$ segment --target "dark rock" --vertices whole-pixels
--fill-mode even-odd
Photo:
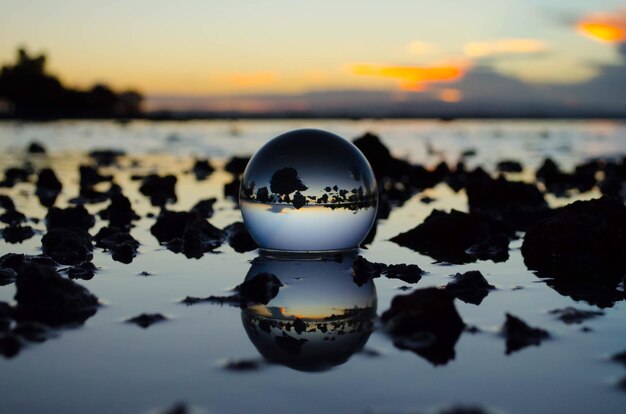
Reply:
[[[395,346],[401,349],[411,350],[435,365],[445,364],[455,357],[454,346],[466,326],[457,312],[453,302],[453,297],[440,289],[432,288],[414,290],[411,294],[397,296],[392,300],[391,307],[384,312],[381,319],[388,333],[392,336]]]
[[[20,340],[18,336],[10,332],[6,332],[4,333],[0,332],[0,354],[7,358],[11,358],[17,355],[20,350],[22,345]]]
[[[17,276],[17,272],[14,269],[6,267],[7,268],[0,268],[0,286],[4,286],[14,282]],[[2,316],[0,312],[0,317]]]
[[[177,253],[183,252],[188,258],[200,258],[206,252],[212,251],[220,246],[227,236],[226,232],[219,229],[202,219],[198,219],[196,213],[182,212],[163,211],[157,219],[156,223],[151,227],[151,232],[157,239],[161,243],[165,243],[169,249]]]
[[[302,319],[298,318],[296,318],[293,323],[293,327],[296,333],[299,335],[306,331],[307,325]]]
[[[457,192],[466,187],[469,182],[484,179],[491,179],[488,173],[481,168],[480,166],[471,171],[467,170],[463,161],[459,161],[454,169],[448,176],[444,177],[444,180],[453,191]]]
[[[551,159],[547,158],[535,173],[536,178],[543,183],[549,191],[560,195],[566,191],[568,186],[566,185],[567,177],[560,169],[558,165]]]
[[[10,196],[2,194],[0,194],[0,207],[8,211],[14,211],[16,208],[14,203],[10,197]]]
[[[224,228],[224,230],[228,235],[228,243],[236,252],[241,253],[252,251],[258,248],[257,244],[251,236],[243,222],[235,222]]]
[[[98,269],[93,263],[89,262],[84,262],[79,264],[78,264],[67,269],[67,274],[70,279],[76,279],[89,280],[93,278]]]
[[[511,160],[503,160],[497,163],[497,170],[501,172],[511,172],[518,173],[523,171],[523,167],[521,163],[519,161]]]
[[[94,237],[96,246],[110,250],[111,250],[116,246],[123,243],[131,243],[136,250],[139,246],[139,242],[135,239],[126,231],[118,227],[108,226],[100,229],[98,233]]]
[[[89,156],[95,161],[98,166],[110,166],[117,162],[117,159],[121,156],[125,155],[125,152],[121,150],[105,149],[101,149],[97,150],[94,150],[89,153]]]
[[[130,264],[136,255],[137,247],[135,243],[130,241],[120,243],[116,244],[111,250],[112,260],[126,264]]]
[[[368,282],[372,279],[380,277],[383,271],[387,270],[387,265],[382,263],[370,262],[361,256],[357,256],[352,264],[352,276],[354,281],[358,286],[362,286]]]
[[[188,306],[194,305],[200,303],[206,303],[224,305],[224,304],[237,307],[245,307],[247,301],[243,297],[238,294],[227,296],[220,296],[198,297],[187,296],[180,302]]]
[[[120,193],[119,194],[115,194],[110,197],[110,204],[99,213],[100,217],[105,220],[109,220],[110,226],[121,227],[123,228],[131,226],[132,222],[140,218],[132,208],[131,202],[127,197]]]
[[[269,196],[269,191],[266,186],[259,188],[256,193],[256,198],[258,202],[268,202],[270,201]]]
[[[14,209],[13,210],[9,210],[4,213],[0,216],[0,221],[10,225],[16,225],[26,221],[26,216],[22,213]]]
[[[50,329],[47,326],[40,323],[34,322],[24,321],[26,322],[19,322],[13,330],[12,332],[18,335],[22,338],[30,342],[34,342],[41,343],[46,341],[51,335]]]
[[[467,406],[461,405],[459,406],[455,406],[448,408],[443,409],[437,412],[437,414],[488,414],[492,413],[491,411],[478,406]]]
[[[531,345],[538,346],[541,342],[541,341],[550,337],[549,333],[543,329],[531,327],[520,319],[507,313],[506,316],[506,320],[501,330],[502,334],[506,339],[506,354],[508,355]]]
[[[205,180],[214,170],[214,169],[207,159],[199,159],[195,161],[192,170],[196,177],[197,181]]]
[[[477,154],[477,150],[472,148],[470,148],[463,150],[461,153],[461,157],[464,158],[472,157],[476,155]]]
[[[390,279],[398,279],[403,281],[407,283],[413,284],[418,283],[424,273],[424,272],[418,265],[410,264],[396,264],[394,265],[388,265],[385,271],[383,272],[385,276]]]
[[[479,260],[491,260],[495,262],[504,262],[508,260],[509,256],[508,252],[509,246],[509,237],[502,233],[491,235],[480,243],[469,247],[466,251],[467,254],[472,257]]]
[[[59,263],[68,265],[72,265],[91,260],[93,247],[91,237],[86,231],[75,227],[68,228],[54,228],[42,237],[42,249],[44,254],[49,256]]]
[[[286,167],[275,171],[270,180],[270,188],[273,193],[281,195],[287,195],[297,191],[304,191],[309,188],[305,185],[304,185],[299,177],[296,169],[290,167]]]
[[[8,253],[0,257],[0,268],[9,268],[17,272],[20,268],[24,262],[26,257],[24,254]]]
[[[618,383],[617,385],[622,391],[626,391],[626,377],[623,377]]]
[[[571,307],[567,307],[562,309],[555,309],[549,312],[552,314],[557,315],[557,318],[567,324],[579,324],[588,319],[598,316],[604,315],[604,312],[598,311],[587,311],[578,309]]]
[[[305,197],[298,191],[294,194],[293,198],[292,203],[295,208],[298,209],[302,208],[307,202]]]
[[[597,282],[562,278],[556,278],[552,279],[546,279],[545,283],[561,295],[570,297],[575,301],[582,301],[590,305],[597,306],[601,308],[609,308],[614,306],[616,302],[619,302],[625,299],[624,291],[619,290],[616,286],[610,285],[605,285]]]
[[[187,258],[198,258],[202,257],[204,253],[212,251],[219,247],[226,236],[225,232],[213,226],[205,220],[197,220],[186,228],[181,238],[177,238],[170,240],[167,244],[169,249],[177,253],[183,252]]]
[[[90,166],[82,165],[79,168],[79,173],[80,179],[79,183],[81,187],[91,187],[99,183],[104,182],[112,181],[113,177],[109,175],[110,176],[101,175],[98,170],[98,169]]]
[[[582,193],[590,190],[596,185],[596,174],[601,168],[601,163],[597,161],[591,161],[577,166],[572,174],[563,172],[559,167],[552,159],[548,158],[536,172],[536,176],[539,181],[543,183],[548,191],[558,196],[565,196],[568,191],[575,189]]]
[[[36,186],[38,188],[49,190],[53,190],[59,192],[62,190],[62,185],[53,170],[48,168],[45,168],[40,170]]]
[[[592,190],[595,186],[597,182],[596,177],[597,172],[601,170],[601,163],[598,161],[589,161],[589,162],[576,166],[574,171],[572,180],[575,186],[579,192],[586,192]]]
[[[197,216],[195,213],[170,211],[164,210],[158,217],[155,224],[151,228],[151,234],[155,236],[160,243],[165,243],[175,238],[182,238],[186,228],[197,220]]]
[[[34,264],[24,264],[20,270],[17,277],[15,299],[17,303],[16,310],[17,319],[21,321],[37,321],[52,326],[71,324],[81,324],[96,312],[99,300],[84,287],[62,277],[52,268]]]
[[[18,272],[22,265],[28,263],[32,263],[44,266],[53,267],[59,266],[57,262],[51,258],[44,255],[36,255],[38,256],[10,253],[0,256],[0,268],[8,268],[12,269],[17,272]]]
[[[266,304],[278,294],[279,290],[283,285],[275,275],[268,273],[260,273],[246,280],[234,289],[242,296],[248,300],[255,303]]]
[[[30,154],[45,154],[46,150],[44,146],[38,142],[34,141],[32,142],[31,142],[27,148],[27,152]]]
[[[3,231],[3,235],[5,242],[14,244],[22,242],[33,237],[35,233],[31,226],[26,226],[16,225],[12,225],[7,227]]]
[[[618,362],[626,366],[626,350],[620,353],[616,354],[614,354],[611,358],[612,361]]]
[[[213,206],[217,199],[215,198],[210,198],[208,199],[200,200],[191,208],[190,212],[196,213],[199,218],[203,218],[207,219],[212,217],[214,213]]]
[[[193,412],[192,411],[186,404],[182,403],[178,403],[173,406],[163,411],[159,411],[159,414],[190,414]]]
[[[91,187],[80,187],[78,197],[71,198],[68,202],[75,205],[93,204],[107,201],[113,195],[121,193],[121,188],[119,185],[112,183],[107,191],[99,191],[95,190]]]
[[[11,188],[17,183],[22,182],[28,182],[31,176],[34,172],[32,165],[27,164],[23,167],[11,167],[7,168],[4,172],[4,179],[0,183],[0,187]]]
[[[458,273],[453,276],[454,279],[446,285],[445,290],[455,297],[464,302],[476,305],[480,305],[483,299],[488,295],[489,291],[495,289],[495,286],[491,285],[484,277],[480,271],[469,271],[462,274]]]
[[[236,176],[232,181],[224,185],[224,197],[233,199],[237,205],[239,201],[239,195],[241,183],[240,179]]]
[[[46,207],[51,207],[55,202],[58,195],[62,190],[62,185],[53,170],[44,167],[39,173],[38,179],[36,183],[36,194],[41,204]]]
[[[384,275],[390,279],[398,279],[408,283],[418,283],[424,272],[419,266],[411,264],[411,265],[404,264],[388,265],[381,263],[370,262],[361,256],[357,256],[352,265],[352,276],[354,281],[358,286],[362,286],[370,280]]]
[[[474,213],[469,214],[453,210],[449,213],[433,210],[423,223],[408,231],[395,236],[390,240],[400,245],[430,256],[437,260],[458,264],[474,262],[478,258],[467,251],[477,245],[483,245],[477,249],[481,254],[481,258],[488,258],[495,262],[503,260],[503,250],[508,250],[508,244],[504,245],[503,240],[513,236],[512,230],[504,223],[482,214]],[[490,256],[483,253],[491,251],[495,253]]]
[[[177,179],[174,175],[167,175],[162,177],[155,174],[151,174],[143,178],[139,191],[143,194],[149,197],[152,205],[161,207],[169,203],[177,201],[175,190]]]
[[[539,222],[526,233],[522,247],[522,253],[526,265],[529,269],[538,271],[539,275],[615,286],[621,281],[626,273],[626,208],[623,203],[609,198],[604,198],[588,201],[579,201],[559,209],[555,215]]]
[[[235,156],[230,159],[225,165],[224,170],[236,176],[242,175],[251,157],[239,157]]]
[[[86,231],[95,225],[95,218],[81,205],[82,206],[70,207],[63,209],[55,207],[50,208],[46,216],[47,228],[49,229],[66,228],[78,228]]]
[[[471,212],[477,211],[487,214],[495,219],[501,220],[511,224],[516,230],[524,230],[541,219],[548,216],[551,211],[547,205],[543,195],[535,185],[521,182],[508,181],[502,177],[494,179],[486,175],[468,179],[466,186],[466,191]]]
[[[401,178],[410,174],[412,170],[411,165],[405,161],[394,158],[388,148],[383,144],[378,136],[368,132],[362,136],[353,141],[354,145],[361,151],[368,161],[377,177],[381,177],[385,176],[393,178]]]
[[[259,369],[260,365],[258,361],[254,360],[227,360],[224,365],[224,369],[231,371],[243,372],[246,371],[255,371]]]
[[[144,329],[156,323],[161,322],[167,320],[167,318],[161,314],[156,313],[148,314],[144,313],[142,314],[126,320],[127,323],[132,323],[137,325]]]

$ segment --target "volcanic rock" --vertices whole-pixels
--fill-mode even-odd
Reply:
[[[479,305],[491,290],[495,289],[495,286],[489,284],[480,271],[469,271],[462,274],[458,273],[453,276],[454,279],[446,285],[445,290],[455,297],[464,302]]]
[[[506,339],[506,354],[508,355],[531,345],[538,346],[541,342],[541,341],[550,337],[549,333],[543,329],[531,327],[519,318],[507,313],[506,316],[506,320],[501,330],[502,334]]]
[[[59,263],[63,264],[72,265],[91,260],[93,247],[91,236],[84,230],[74,227],[66,228],[54,228],[42,237],[42,249],[44,254],[49,256]]]
[[[53,268],[29,263],[24,265],[20,270],[16,282],[16,291],[15,298],[17,302],[16,311],[17,320],[37,321],[52,326],[71,324],[81,324],[96,312],[99,300],[84,287],[60,276]]]
[[[508,251],[508,238],[513,237],[513,232],[505,223],[482,214],[476,213],[465,213],[453,210],[449,214],[438,210],[434,210],[422,223],[408,231],[395,236],[390,240],[400,245],[430,256],[436,260],[458,264],[474,262],[477,258],[493,260],[495,262],[506,260],[508,254],[502,254]],[[475,246],[474,251],[474,255],[470,249]]]
[[[537,271],[539,275],[589,282],[614,286],[620,282],[626,273],[626,208],[622,202],[607,197],[600,199],[575,202],[558,210],[555,215],[539,222],[526,233],[522,247],[522,253],[526,265],[529,269]]]
[[[442,290],[434,288],[416,290],[410,294],[397,296],[392,300],[391,307],[383,313],[381,318],[387,332],[392,336],[395,346],[400,349],[410,350],[426,359],[434,365],[444,365],[455,357],[454,347],[465,327],[464,323],[455,308],[452,296]]]

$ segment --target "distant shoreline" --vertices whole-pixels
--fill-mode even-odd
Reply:
[[[360,115],[295,113],[258,114],[250,113],[182,113],[172,112],[160,113],[147,113],[130,117],[92,116],[86,117],[73,116],[27,117],[16,117],[5,115],[0,115],[0,122],[44,122],[67,121],[115,121],[121,123],[136,121],[225,121],[266,120],[270,121],[279,120],[345,120],[350,121],[373,120],[430,120],[444,122],[471,120],[600,120],[609,120],[626,121],[626,113],[606,114],[562,114],[556,115],[538,114],[518,115],[504,114],[500,115],[490,114],[466,114],[452,117],[444,116],[408,115],[404,114],[375,116],[371,114]]]

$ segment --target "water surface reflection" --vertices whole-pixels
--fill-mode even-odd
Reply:
[[[247,281],[262,273],[273,273],[284,285],[279,292],[267,305],[258,304],[242,309],[242,322],[251,341],[264,358],[270,362],[284,365],[296,370],[315,372],[323,371],[344,363],[356,352],[362,350],[373,329],[373,321],[376,314],[377,297],[374,283],[370,281],[361,286],[354,284],[352,276],[352,263],[355,256],[344,256],[340,261],[329,258],[302,258],[292,259],[261,256],[255,259],[246,277]]]

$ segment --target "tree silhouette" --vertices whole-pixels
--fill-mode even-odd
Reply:
[[[18,118],[31,118],[90,117],[98,118],[117,117],[130,117],[139,115],[142,96],[133,90],[117,94],[106,85],[98,84],[86,91],[78,90],[65,87],[57,77],[46,72],[46,55],[31,55],[21,47],[17,52],[16,63],[3,66],[0,70],[0,99],[6,100],[12,109],[11,116]]]

